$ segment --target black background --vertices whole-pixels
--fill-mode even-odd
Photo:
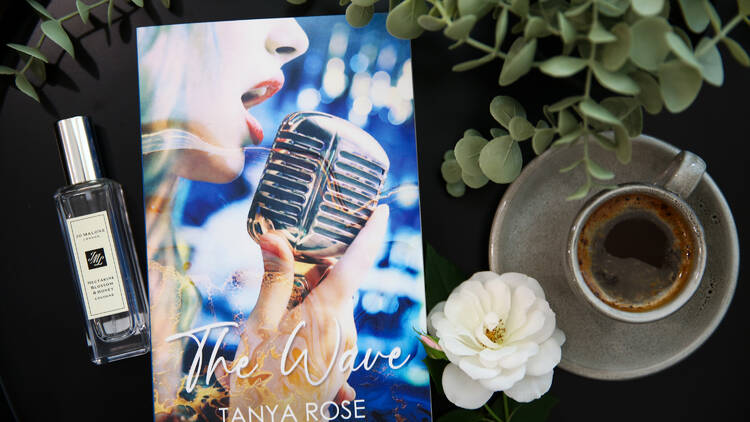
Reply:
[[[311,0],[309,5],[293,6],[282,0],[242,1],[172,0],[172,10],[165,10],[157,0],[148,0],[145,11],[119,0],[111,33],[106,30],[104,6],[95,11],[100,24],[85,27],[76,17],[65,24],[76,39],[77,62],[47,41],[43,50],[58,66],[48,68],[48,83],[42,87],[42,105],[9,87],[12,78],[0,76],[0,267],[0,376],[11,405],[0,400],[0,420],[12,420],[14,412],[18,420],[145,421],[152,420],[152,397],[149,356],[143,356],[101,367],[89,363],[79,309],[51,196],[64,181],[52,125],[58,118],[88,113],[94,121],[106,174],[123,184],[141,263],[146,263],[141,178],[135,31],[136,26],[202,21],[343,13],[336,0]],[[448,51],[449,42],[440,34],[427,33],[412,43],[414,83],[424,239],[468,272],[488,269],[487,245],[492,217],[505,187],[492,184],[456,200],[446,194],[439,170],[444,151],[452,147],[466,128],[473,127],[487,133],[494,124],[487,107],[492,97],[501,94],[514,96],[525,105],[533,122],[541,117],[541,105],[559,99],[567,92],[581,92],[582,82],[553,80],[534,71],[508,89],[498,87],[499,61],[469,73],[453,74],[451,65],[479,55],[470,46]],[[743,268],[732,305],[719,328],[700,349],[680,363],[657,374],[637,380],[614,382],[589,380],[558,369],[550,392],[562,400],[552,413],[553,421],[636,421],[749,420],[747,391],[748,369],[748,287],[742,283]],[[749,245],[747,185],[750,69],[739,67],[722,47],[726,75],[724,88],[704,85],[696,103],[678,116],[667,112],[646,118],[644,132],[703,156],[712,177],[723,190],[736,218],[741,245]],[[26,43],[38,40],[37,19],[23,0],[0,3],[0,41]],[[74,10],[74,1],[52,1],[48,9],[57,17]],[[743,24],[731,34],[746,46],[750,46],[750,28]],[[15,66],[19,57],[2,46],[1,64]],[[728,16],[736,11],[734,2],[722,1],[721,15]],[[527,142],[522,147],[525,162],[534,157]],[[475,29],[476,38],[490,37],[488,29]],[[445,399],[436,398],[435,409],[446,409]],[[682,22],[673,9],[673,20]]]

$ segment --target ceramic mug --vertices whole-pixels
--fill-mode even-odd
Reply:
[[[598,311],[609,317],[622,321],[634,323],[651,322],[665,317],[676,311],[688,301],[698,288],[706,265],[706,246],[703,228],[695,212],[684,200],[692,193],[704,174],[706,167],[702,159],[690,152],[684,151],[678,154],[659,178],[651,183],[628,183],[600,193],[591,198],[578,213],[571,228],[567,245],[566,266],[570,286]]]

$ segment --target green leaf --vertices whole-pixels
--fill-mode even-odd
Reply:
[[[516,179],[520,173],[522,166],[522,155],[518,143],[511,139],[508,135],[492,139],[482,150],[479,159],[479,164],[482,171],[489,179],[496,183],[509,183]]]
[[[747,16],[750,15],[750,0],[738,0],[738,6],[739,14]]]
[[[587,66],[587,61],[579,57],[561,56],[555,56],[541,63],[539,67],[540,71],[551,76],[558,77],[567,77],[577,73]]]
[[[477,19],[474,15],[466,15],[454,21],[444,29],[444,35],[449,38],[456,40],[463,40],[467,38],[476,23]]]
[[[454,197],[460,197],[465,194],[466,186],[463,181],[459,181],[454,183],[446,183],[446,189],[449,194]]]
[[[627,10],[630,5],[629,0],[597,0],[597,4],[599,12],[606,16],[611,17],[618,17],[624,14]]]
[[[583,159],[580,159],[576,161],[567,166],[560,169],[559,172],[560,173],[565,173],[570,171],[574,169],[583,162]]]
[[[679,60],[672,60],[661,65],[658,72],[661,95],[668,110],[673,113],[681,112],[690,106],[697,96],[702,84],[702,76],[699,70]]]
[[[511,97],[505,96],[495,96],[490,105],[490,113],[497,122],[507,129],[512,118],[517,116],[526,117],[526,113],[522,105],[517,101]]]
[[[489,53],[479,58],[471,60],[457,64],[452,67],[452,71],[456,72],[460,72],[469,70],[478,67],[491,61],[496,57],[495,53]]]
[[[109,0],[109,1],[107,9],[107,20],[108,28],[111,28],[112,18],[112,12],[114,8],[114,0]]]
[[[558,404],[559,400],[555,397],[548,393],[538,399],[528,403],[522,403],[515,409],[512,417],[512,421],[521,422],[543,422],[548,421],[553,408]],[[464,422],[468,422],[468,420],[464,420]]]
[[[43,83],[46,79],[46,69],[44,63],[37,59],[33,58],[29,65],[29,69],[32,73],[37,79],[39,83]]]
[[[703,4],[705,0],[678,0],[685,20],[690,30],[696,33],[701,33],[705,30],[709,23],[709,16],[706,9]]]
[[[517,15],[522,17],[526,17],[529,13],[530,1],[528,0],[511,0],[511,11]]]
[[[692,40],[691,42],[690,37],[682,28],[675,26],[673,26],[673,30],[692,51],[693,49]]]
[[[439,417],[436,421],[439,422],[459,422],[478,421],[483,420],[483,416],[481,412],[477,410],[459,409],[454,409]]]
[[[489,180],[484,174],[471,174],[464,171],[462,173],[462,179],[465,184],[470,187],[476,189],[480,188],[487,184]]]
[[[38,49],[33,47],[12,43],[8,43],[7,46],[15,50],[25,54],[29,56],[34,57],[44,62],[44,63],[48,63],[46,56]]]
[[[455,156],[458,163],[461,167],[463,173],[467,173],[473,175],[482,175],[478,160],[482,149],[488,142],[486,139],[476,136],[466,136],[458,141],[454,149]]]
[[[544,128],[540,129],[538,128],[535,133],[532,139],[532,148],[535,153],[539,155],[545,151],[549,146],[553,139],[556,131],[552,128]]]
[[[482,17],[492,10],[493,4],[485,0],[458,0],[457,5],[458,10],[460,16],[474,15],[478,19]]]
[[[453,263],[439,254],[430,243],[426,243],[424,254],[426,295],[425,308],[430,310],[439,302],[446,300],[455,287],[468,278],[464,272]]]
[[[603,100],[600,104],[604,107],[620,120],[631,138],[641,134],[643,127],[643,116],[642,109],[638,100],[631,97],[610,97]]]
[[[663,9],[664,5],[664,0],[631,0],[632,8],[639,14],[643,16],[652,16],[657,14]]]
[[[164,7],[169,8],[170,8],[170,1],[172,0],[161,0],[161,4],[162,3]]]
[[[591,187],[591,179],[587,177],[587,179],[585,183],[578,189],[572,194],[566,198],[567,201],[576,200],[584,198],[588,193]]]
[[[570,96],[558,101],[550,106],[549,107],[549,111],[553,112],[557,112],[567,108],[579,102],[583,97],[581,96]]]
[[[14,74],[16,73],[15,69],[13,69],[9,67],[0,65],[0,75],[9,75]]]
[[[588,117],[594,119],[603,123],[615,126],[622,126],[622,122],[606,108],[590,99],[588,99],[581,102],[579,105],[581,112]]]
[[[355,4],[362,7],[367,7],[372,6],[379,1],[377,0],[351,0],[351,3]]]
[[[76,0],[76,6],[82,21],[84,24],[88,24],[89,20],[90,10],[90,6],[85,3],[81,0]]]
[[[528,120],[524,117],[516,116],[511,119],[508,127],[510,135],[514,140],[518,141],[522,141],[528,139],[532,137],[534,133],[534,128]]]
[[[419,339],[428,357],[432,359],[443,360],[447,360],[447,357],[444,351],[435,348],[430,345],[423,340],[422,336],[428,337],[428,338],[436,343],[440,342],[437,338],[427,333],[422,334],[424,333],[416,332],[420,335]]]
[[[631,36],[630,57],[636,65],[650,71],[656,71],[668,55],[670,48],[666,41],[666,33],[671,32],[671,27],[667,21],[660,17],[648,17],[637,21],[631,28]]]
[[[441,166],[441,173],[444,180],[448,183],[455,183],[461,180],[461,167],[455,159],[450,159],[443,162]]]
[[[492,138],[497,138],[497,137],[509,135],[509,133],[507,130],[500,128],[491,128],[490,131]]]
[[[575,41],[576,35],[576,31],[572,24],[565,17],[562,13],[558,12],[557,16],[558,20],[558,24],[559,28],[564,44],[570,44]]]
[[[557,128],[560,135],[566,135],[578,127],[578,121],[573,114],[569,110],[565,109],[559,113],[558,118],[558,123]]]
[[[478,130],[471,128],[468,129],[467,128],[463,134],[464,137],[469,136],[476,136],[484,138],[482,134]]]
[[[615,150],[616,158],[623,164],[628,164],[632,157],[632,145],[631,140],[624,128],[619,126],[615,126],[614,129],[616,144],[616,152]]]
[[[439,360],[427,358],[423,359],[429,373],[432,383],[435,387],[436,391],[442,396],[444,394],[442,386],[442,374],[445,368],[449,362],[445,360]],[[427,247],[430,248],[429,243]]]
[[[25,94],[38,102],[40,101],[35,89],[32,85],[28,80],[24,74],[20,73],[16,73],[15,80],[15,84],[18,89]]]
[[[672,32],[665,34],[667,44],[668,44],[672,52],[681,60],[685,63],[698,69],[701,67],[693,52],[685,43],[680,36]]]
[[[405,0],[390,11],[386,20],[386,26],[389,32],[397,38],[404,39],[413,39],[422,34],[423,28],[418,23],[419,16],[426,14],[428,10],[424,0]]]
[[[603,167],[591,159],[589,158],[585,160],[586,164],[586,168],[589,174],[594,177],[601,180],[610,180],[614,178],[614,173],[611,171]]]
[[[710,22],[713,28],[717,33],[721,32],[722,23],[719,15],[712,3],[706,0],[702,1],[704,8],[708,14]]]
[[[446,25],[445,21],[436,17],[425,14],[420,16],[417,20],[418,24],[423,28],[429,31],[438,31],[443,29]]]
[[[548,26],[545,20],[537,16],[533,16],[528,19],[524,28],[524,37],[529,38],[536,38],[543,37],[549,34]]]
[[[527,73],[531,69],[537,45],[536,38],[526,42],[522,38],[518,38],[513,44],[522,43],[517,48],[515,54],[509,54],[504,62],[499,79],[499,83],[502,87],[513,83]],[[513,52],[513,45],[510,50]]]
[[[572,7],[564,12],[565,16],[568,17],[575,17],[580,15],[586,11],[592,3],[592,1],[586,1],[581,4],[574,7]]]
[[[607,43],[612,42],[617,40],[616,36],[604,28],[597,19],[592,26],[588,34],[588,38],[592,43],[596,44]]]
[[[444,7],[446,11],[448,16],[453,16],[457,10],[457,0],[444,0]],[[470,13],[475,15],[477,17],[477,13]],[[462,0],[466,3],[467,0]]]
[[[701,66],[700,70],[705,81],[715,86],[722,86],[724,79],[724,75],[723,64],[720,52],[715,44],[712,44],[710,39],[705,37],[700,40],[695,51],[702,51],[701,55],[697,56],[697,59]]]
[[[644,107],[647,112],[651,114],[657,114],[662,111],[663,104],[659,85],[651,75],[643,71],[637,71],[629,75],[640,86],[640,92],[636,97]]]
[[[144,3],[143,0],[132,0],[130,1],[139,7],[144,7]]]
[[[445,160],[455,160],[455,155],[453,150],[452,149],[445,151],[443,158]]]
[[[629,26],[625,22],[621,22],[612,27],[611,31],[617,38],[617,40],[606,44],[602,50],[602,63],[605,68],[610,71],[616,71],[622,67],[628,60],[630,52],[631,35]]]
[[[75,57],[75,53],[72,41],[71,40],[59,21],[53,20],[47,20],[40,25],[43,32],[47,37],[66,51],[70,56]]]
[[[551,146],[560,146],[569,144],[578,139],[582,135],[584,134],[584,130],[582,127],[578,127],[578,128],[561,137],[554,142]]]
[[[750,67],[750,58],[741,45],[734,40],[730,38],[722,38],[722,40],[732,55],[738,63],[745,67]]]
[[[495,30],[495,42],[494,46],[495,50],[499,50],[507,32],[508,14],[508,9],[504,7],[497,20]]]
[[[28,4],[34,8],[36,12],[44,18],[47,19],[54,19],[54,18],[42,5],[37,2],[33,0],[26,0]]]
[[[361,6],[352,3],[347,6],[345,15],[347,21],[352,27],[357,28],[363,27],[367,25],[371,20],[374,14],[374,6],[369,6],[365,7]],[[387,29],[395,36],[391,31],[390,27]]]
[[[636,95],[641,89],[635,81],[623,72],[611,72],[598,62],[593,62],[593,68],[594,74],[598,82],[603,86],[613,91],[628,95]]]
[[[598,133],[593,134],[595,140],[597,141],[600,146],[606,150],[615,152],[617,148],[616,140],[610,139]]]

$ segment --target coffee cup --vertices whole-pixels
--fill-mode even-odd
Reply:
[[[706,265],[707,253],[703,228],[696,214],[685,200],[693,191],[701,179],[706,167],[702,159],[690,152],[682,151],[676,156],[660,177],[650,182],[622,184],[613,189],[602,191],[586,202],[574,220],[567,243],[566,266],[570,286],[598,311],[609,317],[625,322],[640,323],[655,321],[674,313],[688,301],[698,288]]]

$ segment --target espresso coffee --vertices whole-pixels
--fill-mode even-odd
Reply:
[[[682,290],[694,269],[694,260],[698,240],[689,223],[681,213],[670,204],[659,198],[645,194],[628,193],[611,198],[594,210],[581,230],[577,245],[578,264],[583,278],[591,291],[601,300],[614,308],[630,312],[643,312],[655,309],[671,301]]]

